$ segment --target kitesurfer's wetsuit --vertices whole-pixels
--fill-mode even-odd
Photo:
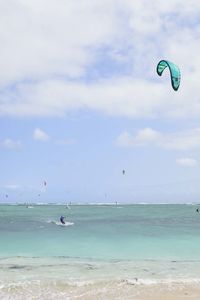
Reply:
[[[60,222],[63,224],[65,224],[64,218],[66,217],[61,216],[60,218]]]

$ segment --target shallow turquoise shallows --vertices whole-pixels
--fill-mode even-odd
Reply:
[[[60,205],[35,205],[32,207],[8,205],[0,205],[0,255],[2,258],[19,256],[24,257],[65,257],[69,258],[102,260],[106,261],[115,260],[172,260],[181,261],[192,260],[196,261],[200,260],[200,213],[195,211],[198,206],[190,205],[94,205],[73,206],[68,207]],[[66,217],[67,226],[61,226],[59,219],[62,214]]]

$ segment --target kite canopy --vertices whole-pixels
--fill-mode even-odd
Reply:
[[[177,66],[173,63],[166,60],[162,60],[158,63],[157,68],[157,72],[159,76],[161,76],[165,68],[168,67],[170,71],[171,81],[172,86],[175,91],[177,91],[179,87],[180,83],[181,76],[180,74],[180,70],[178,66]]]

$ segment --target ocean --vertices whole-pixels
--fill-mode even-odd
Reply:
[[[200,213],[196,212],[197,205],[168,204],[144,205],[140,204],[130,205],[34,205],[30,206],[20,205],[0,205],[0,299],[56,299],[76,299],[81,294],[87,293],[81,299],[89,299],[89,285],[95,285],[95,290],[101,287],[102,283],[116,290],[116,285],[119,289],[124,282],[150,284],[158,282],[200,282]],[[66,216],[66,226],[61,225],[59,220],[61,215]]]

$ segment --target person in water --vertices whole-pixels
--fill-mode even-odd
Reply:
[[[60,217],[60,222],[63,224],[65,224],[65,220],[64,222],[65,217],[63,216]]]
[[[199,209],[197,207],[196,212],[198,212],[199,214]]]

